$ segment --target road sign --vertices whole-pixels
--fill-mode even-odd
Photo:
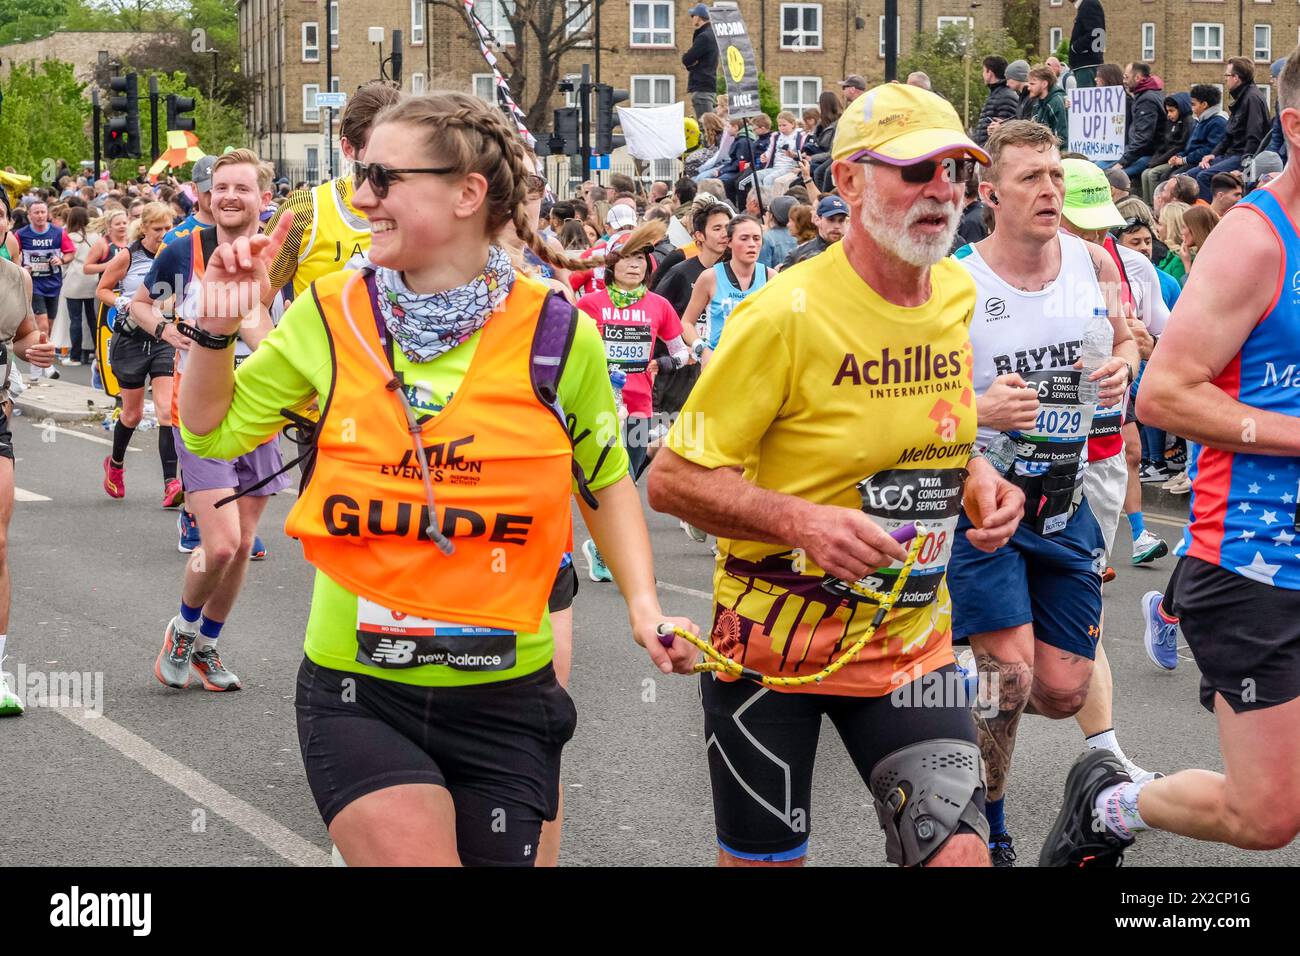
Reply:
[[[326,108],[341,109],[346,105],[347,95],[345,92],[318,92],[316,96],[318,108]]]
[[[611,168],[609,155],[593,154],[590,158],[590,163],[589,167],[590,171],[607,170]]]

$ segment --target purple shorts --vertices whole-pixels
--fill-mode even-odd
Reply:
[[[183,486],[187,492],[194,492],[221,489],[231,489],[240,492],[267,478],[282,468],[283,464],[277,440],[268,441],[253,451],[229,461],[197,457],[185,447],[179,428],[173,427]],[[283,490],[291,484],[290,476],[285,472],[250,494],[251,497],[268,496]]]

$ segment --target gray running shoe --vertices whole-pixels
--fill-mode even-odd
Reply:
[[[154,673],[158,680],[165,685],[176,688],[186,688],[191,681],[191,661],[196,634],[190,634],[177,629],[178,618],[174,617],[167,626],[163,645],[155,664]]]
[[[215,646],[210,646],[193,652],[191,663],[193,670],[199,677],[205,690],[218,692],[241,689],[241,683],[236,675],[223,666]]]

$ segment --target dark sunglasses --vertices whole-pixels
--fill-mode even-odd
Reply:
[[[391,185],[401,180],[401,174],[448,174],[456,171],[453,167],[430,168],[411,168],[395,169],[379,164],[354,162],[353,176],[355,189],[360,189],[363,184],[368,182],[377,198],[382,199],[386,198]]]
[[[1126,218],[1124,225],[1115,230],[1116,235],[1122,235],[1140,228],[1144,228],[1150,231],[1151,227],[1147,221],[1139,217]]]
[[[897,170],[906,184],[923,184],[933,180],[936,170],[941,167],[945,170],[945,178],[951,183],[966,183],[973,177],[977,163],[973,158],[967,157],[959,159],[927,160],[912,164],[899,166],[864,157],[860,162],[875,165],[888,166]]]

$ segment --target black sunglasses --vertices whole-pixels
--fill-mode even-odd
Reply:
[[[959,159],[927,160],[907,165],[896,165],[869,158],[865,158],[859,161],[867,164],[887,166],[898,170],[903,181],[910,184],[921,184],[929,182],[933,179],[937,169],[943,167],[947,180],[951,183],[966,183],[973,177],[977,163],[973,158],[965,157]]]
[[[395,169],[379,164],[354,162],[353,176],[355,189],[360,189],[363,184],[368,182],[377,198],[382,199],[386,198],[391,185],[401,179],[401,174],[421,173],[426,174],[448,174],[457,171],[452,167],[430,168],[409,168]]]
[[[1126,218],[1124,225],[1115,230],[1116,235],[1122,235],[1140,228],[1151,230],[1150,224],[1145,220],[1139,217]]]

